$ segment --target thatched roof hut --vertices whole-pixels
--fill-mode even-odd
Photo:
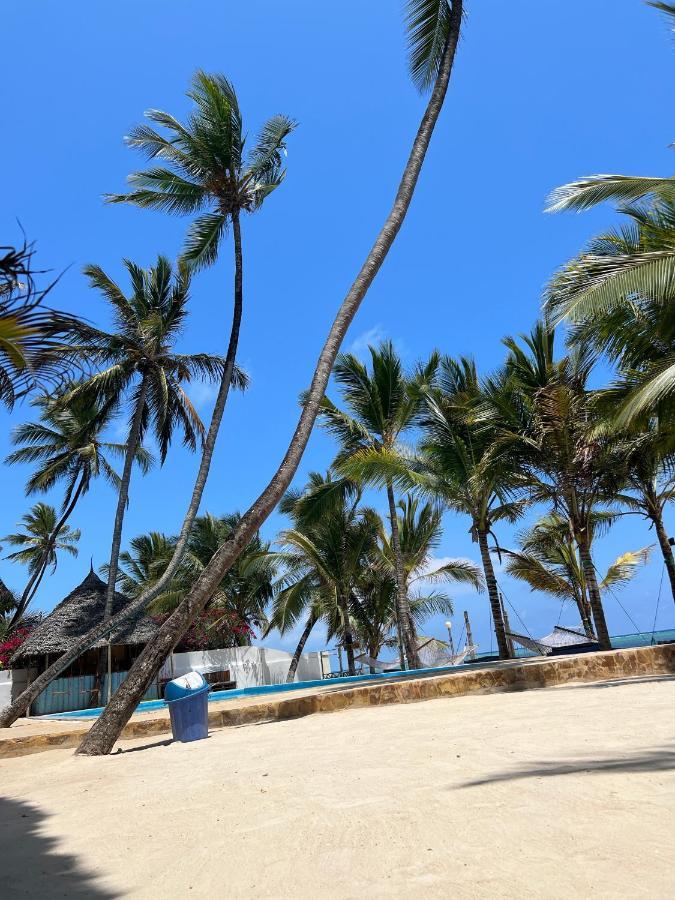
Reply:
[[[57,656],[67,651],[75,641],[103,619],[105,606],[106,585],[92,569],[82,583],[69,594],[32,632],[11,659],[12,666],[26,662],[27,658],[43,657],[47,655]],[[141,613],[112,635],[112,644],[116,646],[138,645],[147,643],[157,630],[157,625],[149,616]],[[125,607],[129,599],[117,591],[114,596],[113,615]],[[101,639],[92,646],[97,649],[106,645],[107,639]]]

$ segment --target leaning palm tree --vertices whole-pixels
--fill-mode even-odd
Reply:
[[[413,375],[407,375],[391,342],[387,340],[377,348],[369,347],[371,358],[371,371],[352,354],[340,355],[334,367],[334,379],[340,388],[346,411],[341,410],[326,397],[323,404],[322,421],[327,430],[337,438],[341,446],[335,468],[353,478],[362,479],[364,474],[361,463],[365,457],[370,468],[376,465],[380,455],[388,457],[397,452],[400,437],[416,423],[421,407],[421,391],[432,383],[439,361],[435,353],[425,365],[418,365]],[[398,596],[398,622],[402,663],[406,659],[412,669],[420,666],[415,632],[409,609],[398,528],[396,499],[392,480],[385,478],[384,482],[389,510],[392,547]]]
[[[578,551],[566,520],[557,514],[551,514],[542,518],[529,529],[517,537],[521,550],[502,550],[506,557],[506,573],[528,584],[532,591],[540,591],[558,598],[564,603],[570,601],[575,603],[584,629],[589,638],[595,638],[584,570],[579,559]],[[637,570],[649,560],[650,547],[635,551],[629,551],[622,554],[609,566],[605,575],[599,581],[599,589],[601,593],[626,584],[637,574]],[[593,529],[607,522],[602,515],[594,517]]]
[[[438,0],[434,4],[424,0],[408,0],[407,6],[412,78],[423,90],[431,88],[431,94],[411,148],[392,207],[355,280],[341,303],[319,355],[294,433],[286,452],[271,480],[242,517],[239,525],[214,557],[188,595],[146,647],[105,713],[96,723],[79,749],[84,754],[98,755],[110,752],[120,732],[167,655],[208,601],[211,589],[223,576],[287,491],[300,463],[320,409],[332,368],[347,330],[394,242],[408,211],[449,85],[463,18],[463,0]],[[8,727],[26,707],[63,669],[94,642],[138,612],[147,600],[140,598],[128,605],[122,614],[91,630],[0,714],[0,727]]]
[[[205,429],[183,386],[196,378],[214,380],[222,374],[223,359],[207,354],[177,354],[173,347],[183,329],[187,315],[190,275],[185,265],[180,263],[174,272],[167,258],[160,256],[155,266],[146,270],[128,260],[124,263],[132,283],[129,296],[98,266],[88,266],[85,270],[92,287],[100,291],[113,309],[115,331],[107,332],[86,323],[79,324],[72,332],[77,341],[76,351],[92,361],[104,365],[103,369],[74,387],[63,399],[63,404],[89,402],[120,406],[126,401],[130,407],[130,418],[112,537],[104,620],[111,615],[122,535],[124,516],[127,508],[132,469],[148,427],[152,428],[163,464],[176,429],[181,431],[184,445],[195,451]],[[247,380],[239,372],[238,383],[243,388]]]
[[[1,539],[11,546],[20,548],[4,557],[11,561],[27,565],[29,574],[35,577],[32,589],[29,593],[27,599],[21,598],[12,617],[12,627],[18,622],[36,592],[47,569],[51,567],[52,574],[56,571],[59,554],[66,553],[74,557],[78,555],[77,544],[81,535],[80,529],[72,529],[66,524],[62,524],[55,535],[59,520],[55,508],[43,502],[38,502],[22,517],[21,524],[23,530],[6,535]],[[22,614],[18,613],[23,606]]]
[[[72,514],[80,498],[89,490],[92,480],[100,476],[104,477],[119,491],[119,478],[108,460],[109,455],[124,455],[124,444],[104,441],[102,435],[115,411],[115,402],[72,396],[75,384],[67,383],[53,395],[39,394],[32,403],[40,412],[40,421],[24,423],[16,428],[12,435],[12,442],[20,447],[7,457],[8,464],[23,463],[35,464],[35,468],[28,480],[25,491],[28,495],[48,491],[63,482],[64,494],[60,517],[51,534],[51,540],[44,549],[42,563],[35,566],[23,591],[16,612],[17,621],[21,618],[33,595],[48,563],[51,546]],[[150,464],[151,458],[144,448],[138,447],[135,459],[145,471]]]

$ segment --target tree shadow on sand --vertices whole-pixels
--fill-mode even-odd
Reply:
[[[574,774],[655,773],[675,770],[675,750],[671,747],[664,747],[638,753],[600,759],[587,758],[564,761],[536,761],[530,766],[498,773],[464,783],[459,787],[466,788],[495,783],[531,778],[554,777]]]
[[[37,898],[78,897],[93,900],[113,900],[123,895],[97,885],[95,873],[91,872],[74,856],[58,849],[56,838],[42,834],[42,827],[47,815],[34,805],[17,800],[0,797],[0,877],[2,885],[0,893],[4,897]]]

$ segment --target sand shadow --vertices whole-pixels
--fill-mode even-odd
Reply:
[[[675,680],[675,675],[671,674],[664,674],[662,675],[643,675],[627,676],[614,679],[609,679],[602,681],[562,685],[556,685],[556,690],[583,690],[600,689],[631,685],[639,685],[651,683],[660,683],[671,682]]]
[[[6,897],[38,898],[79,897],[91,900],[110,900],[124,896],[96,884],[96,874],[88,871],[85,865],[74,856],[58,849],[56,838],[40,833],[47,815],[35,805],[0,797],[0,875],[2,886],[0,893]]]
[[[638,753],[599,759],[588,758],[560,761],[538,761],[529,766],[498,773],[463,783],[458,787],[465,788],[530,778],[557,777],[573,774],[655,773],[675,770],[675,750],[671,747],[664,747]]]

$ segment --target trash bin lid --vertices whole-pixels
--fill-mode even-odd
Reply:
[[[196,691],[203,689],[207,682],[200,673],[191,671],[167,683],[164,693],[164,699],[168,701],[174,701],[188,696]]]

